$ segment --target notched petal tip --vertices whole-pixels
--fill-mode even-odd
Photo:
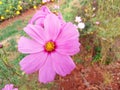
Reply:
[[[48,7],[46,6],[42,6],[41,9],[43,12],[47,12],[50,13],[50,11]]]

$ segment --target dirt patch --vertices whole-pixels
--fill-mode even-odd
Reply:
[[[20,15],[13,18],[11,18],[2,22],[1,24],[0,22],[0,29],[4,28],[10,25],[15,21],[21,19],[22,20],[26,18],[26,17],[34,14],[35,12],[36,11],[32,8],[28,10],[27,10]]]
[[[85,66],[81,64],[77,64],[77,66],[75,70],[69,75],[65,76],[67,77],[62,77],[58,76],[55,82],[56,84],[56,86],[52,87],[52,89],[50,90],[120,90],[120,62],[115,62],[114,65],[102,66],[97,64],[86,66]]]

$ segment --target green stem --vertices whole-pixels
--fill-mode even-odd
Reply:
[[[14,73],[20,77],[21,77],[21,73],[20,75],[17,71],[16,73],[17,70],[13,67],[11,65],[8,60],[7,55],[7,54],[4,49],[2,49],[3,51],[3,57],[1,54],[1,59],[6,67],[9,69],[11,69],[13,73]]]

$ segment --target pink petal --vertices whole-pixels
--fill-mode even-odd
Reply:
[[[55,77],[56,74],[52,66],[53,66],[52,63],[52,61],[51,56],[48,56],[48,57],[45,64],[44,65],[40,70],[39,73],[39,81],[43,83],[47,83],[53,81]]]
[[[56,44],[58,45],[57,46],[56,51],[62,54],[67,55],[73,55],[79,52],[80,50],[80,44],[78,40],[79,39],[72,39],[65,42]]]
[[[38,25],[39,25],[44,28],[44,19],[46,18],[41,18],[37,19],[35,24]]]
[[[24,28],[24,30],[28,35],[41,44],[44,44],[45,40],[45,32],[41,26],[29,24]]]
[[[17,90],[19,89],[12,87],[15,85],[11,84],[6,84],[4,88],[1,89],[4,90]]]
[[[80,48],[79,50],[80,45],[79,40],[79,33],[75,26],[71,23],[66,23],[65,26],[64,24],[61,32],[55,42],[56,42],[57,46],[56,51],[62,54],[67,55],[73,55],[79,52]]]
[[[61,13],[58,13],[58,17],[61,23],[61,25],[65,24],[66,23],[63,18]]]
[[[13,90],[18,90],[18,88],[14,88]]]
[[[61,32],[56,40],[56,41],[60,43],[63,42],[61,43],[68,41],[66,40],[74,39],[78,39],[79,35],[79,33],[75,26],[71,23],[66,23],[63,27],[61,31]]]
[[[27,55],[24,59],[23,57],[22,61],[20,61],[21,70],[28,74],[32,73],[38,70],[43,66],[45,62],[47,57],[47,53],[43,52],[39,53],[37,53],[29,55]]]
[[[44,19],[45,18],[47,14],[51,13],[49,9],[45,6],[42,6],[40,10],[36,12],[36,13],[29,22],[29,24],[39,24],[35,22],[39,19]],[[39,22],[42,23],[43,23],[43,21]]]
[[[6,90],[12,89],[14,85],[12,84],[7,84],[5,87]]]
[[[29,24],[36,24],[36,21],[41,18],[45,18],[45,14],[39,11],[32,17],[32,18],[29,22]],[[43,21],[40,22],[43,23]]]
[[[46,14],[51,13],[51,12],[48,7],[44,6],[42,6],[41,9],[42,11],[46,13]]]
[[[33,40],[31,40],[25,37],[21,37],[19,41],[18,42],[18,51],[22,52],[23,53],[35,53],[40,52],[44,50],[44,47],[35,41]]]
[[[53,67],[57,74],[61,75],[62,76],[66,76],[66,75],[71,73],[71,72],[75,67],[75,65],[73,61],[69,56],[63,55],[56,53],[52,54],[50,55],[52,55],[53,63]]]
[[[48,14],[44,21],[44,25],[46,32],[47,35],[49,39],[52,39],[54,41],[57,37],[60,32],[60,30],[61,26],[60,21],[57,16],[53,14],[49,14],[49,16]]]

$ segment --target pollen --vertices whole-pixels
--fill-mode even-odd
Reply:
[[[45,44],[45,49],[47,52],[51,52],[54,51],[56,46],[54,42],[52,41],[50,41]]]

